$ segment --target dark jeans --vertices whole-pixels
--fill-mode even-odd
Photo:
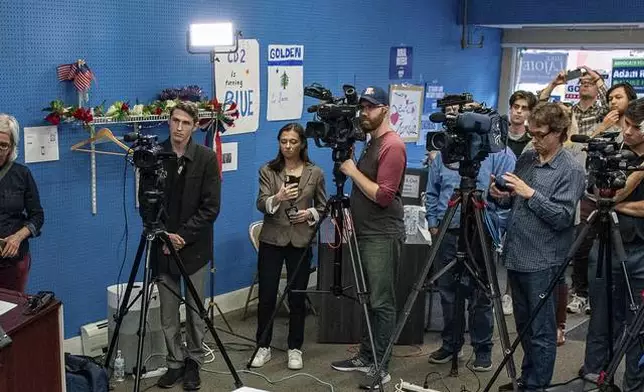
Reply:
[[[537,315],[521,343],[524,353],[521,378],[526,386],[526,390],[545,388],[550,384],[553,373],[556,355],[556,295],[550,294],[546,302]],[[559,267],[552,267],[548,269],[536,272],[525,272],[509,271],[509,282],[512,286],[513,300],[513,307],[517,331],[522,331],[525,327],[540,300],[540,294],[544,293],[550,283],[554,278]]]
[[[357,242],[369,293],[369,317],[372,329],[376,354],[378,363],[382,361],[384,353],[396,326],[397,312],[395,294],[395,284],[397,280],[399,261],[403,243],[402,239],[379,237],[360,237]],[[374,362],[366,324],[363,322],[363,333],[359,355],[362,360],[368,363]],[[384,362],[383,370],[387,371],[391,355],[389,355]]]
[[[609,362],[608,331],[608,322],[605,274],[597,279],[596,274],[598,262],[598,240],[591,250],[589,261],[590,298],[593,305],[586,342],[586,349],[584,365],[584,372],[599,374]],[[620,262],[613,252],[612,259],[612,273],[613,327],[615,348],[627,325],[632,323],[634,315],[629,309],[630,302]],[[625,264],[628,274],[636,305],[643,306],[640,294],[644,289],[644,243],[636,242],[624,244],[627,258]],[[625,358],[626,369],[622,388],[624,392],[644,391],[644,370],[638,369],[638,362],[644,351],[636,339],[634,344],[627,350]]]
[[[291,290],[306,290],[308,283],[310,268],[311,252],[306,248],[297,248],[290,245],[282,247],[260,242],[258,256],[259,303],[258,308],[258,326],[256,334],[257,343],[261,347],[269,347],[271,342],[273,324],[268,324],[275,309],[283,262],[286,261],[287,277],[289,282],[293,277],[298,263],[303,254],[306,254],[304,262],[301,266]],[[288,298],[290,311],[289,318],[288,349],[301,349],[303,343],[306,312],[305,299],[307,294],[288,291]],[[265,328],[270,328],[265,340],[260,340]]]
[[[491,355],[492,339],[494,322],[491,301],[475,282],[470,278],[468,273],[463,274],[460,288],[461,298],[468,300],[469,330],[471,343],[476,354]],[[441,299],[444,327],[441,334],[443,342],[441,347],[446,351],[454,353],[459,351],[464,343],[463,333],[458,338],[458,342],[454,341],[454,330],[455,292],[457,283],[454,278],[455,266],[438,279],[438,287]],[[451,230],[446,233],[438,253],[435,271],[439,270],[447,265],[456,257],[458,237],[458,231]],[[465,313],[464,308],[462,314],[457,316],[465,323]],[[465,331],[463,323],[461,331]]]
[[[572,283],[572,292],[581,297],[588,298],[588,287],[589,283],[588,278],[588,261],[589,253],[593,245],[595,234],[593,230],[589,230],[589,232],[574,256],[573,260]],[[585,197],[581,199],[580,212],[581,221],[584,222],[596,207],[595,203]],[[583,224],[577,225],[575,237],[581,232]]]
[[[30,253],[27,253],[22,259],[14,263],[4,265],[0,264],[0,288],[12,290],[19,292],[24,293],[26,286],[31,265],[31,260]]]

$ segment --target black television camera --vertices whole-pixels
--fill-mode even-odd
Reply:
[[[465,105],[473,102],[471,94],[465,93],[464,94],[447,96],[443,99],[438,101],[438,105],[443,111],[431,114],[429,119],[435,123],[442,123],[444,131],[427,133],[426,147],[428,151],[441,151],[441,157],[444,165],[460,162],[459,172],[463,176],[476,177],[480,163],[491,153],[498,152],[504,149],[508,128],[507,122],[492,108],[474,106],[469,108]],[[459,112],[447,114],[443,113],[445,107],[459,105]],[[465,173],[468,167],[475,169]]]
[[[614,141],[621,132],[605,133],[598,137],[592,138],[586,135],[571,135],[571,141],[578,143],[586,143],[589,145],[582,150],[587,151],[586,166],[586,170],[588,171],[589,187],[596,186],[599,190],[612,191],[618,190],[624,188],[626,184],[627,172],[632,171],[642,170],[636,166],[638,158],[636,154],[628,150],[621,150],[621,143]]]
[[[135,131],[124,136],[125,142],[134,142],[131,146],[131,162],[139,171],[139,193],[140,207],[139,211],[145,227],[150,228],[156,228],[160,227],[160,219],[162,211],[162,206],[164,198],[165,180],[167,173],[163,166],[163,161],[171,159],[177,159],[176,154],[172,152],[163,151],[163,147],[157,143],[157,135],[143,135]]]
[[[354,87],[350,85],[343,85],[344,97],[333,97],[331,91],[315,83],[304,88],[304,95],[318,99],[322,103],[308,107],[307,112],[316,114],[317,121],[307,121],[305,133],[307,138],[313,138],[317,147],[329,147],[333,149],[333,162],[342,162],[351,158],[351,148],[355,141],[366,141],[366,136],[357,124],[358,102],[358,96]]]

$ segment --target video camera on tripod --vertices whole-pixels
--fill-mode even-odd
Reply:
[[[139,195],[141,202],[140,214],[143,221],[144,225],[155,225],[159,223],[162,202],[164,197],[165,178],[167,177],[167,173],[163,166],[163,161],[177,158],[175,153],[164,151],[162,146],[157,143],[158,138],[157,135],[143,135],[137,132],[133,132],[125,135],[123,139],[127,142],[134,142],[131,146],[132,155],[131,164],[139,169],[140,179]]]
[[[319,84],[315,83],[304,88],[304,95],[318,99],[322,103],[308,107],[307,113],[315,113],[318,121],[309,121],[306,125],[305,134],[307,138],[313,138],[317,147],[330,147],[334,150],[332,157],[334,162],[342,162],[351,158],[351,148],[355,141],[366,141],[366,134],[361,130],[356,121],[359,108],[358,103],[358,95],[354,87],[350,85],[343,85],[344,97],[334,97],[332,92]]]
[[[615,191],[624,188],[626,184],[627,172],[641,170],[635,166],[638,158],[638,155],[628,150],[621,150],[621,143],[614,141],[620,133],[617,132],[606,133],[599,137],[592,138],[586,135],[575,135],[571,136],[571,141],[578,143],[586,143],[589,145],[582,150],[587,152],[586,167],[589,178],[589,186],[596,186],[599,190]]]
[[[460,164],[464,168],[473,165],[477,167],[491,153],[498,152],[504,149],[508,126],[506,121],[493,108],[479,107],[466,108],[466,104],[473,102],[471,93],[465,93],[458,95],[450,95],[438,101],[438,106],[442,109],[451,106],[459,105],[459,111],[455,114],[446,114],[442,112],[430,114],[430,120],[435,123],[442,123],[445,131],[428,133],[426,143],[427,151],[441,151],[441,157],[444,164],[449,164],[462,161],[470,164]],[[460,175],[470,177],[477,177],[470,172]]]

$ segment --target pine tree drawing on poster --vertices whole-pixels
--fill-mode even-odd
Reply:
[[[286,89],[289,83],[289,78],[285,71],[284,71],[280,78],[280,84],[283,89]]]

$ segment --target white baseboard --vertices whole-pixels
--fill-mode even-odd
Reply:
[[[247,298],[250,287],[246,287],[244,288],[215,296],[214,301],[224,314],[227,313],[238,310],[243,309]],[[80,335],[78,335],[64,340],[63,349],[64,347],[64,352],[68,352],[75,355],[82,355],[82,343]],[[309,287],[315,287],[317,280],[317,271],[309,275]],[[182,323],[185,319],[185,308],[183,303],[180,308],[180,315]],[[287,281],[283,280],[280,283],[280,290],[282,293]],[[205,301],[205,306],[208,307],[210,300],[209,296]],[[257,287],[255,287],[253,294],[254,298],[257,294]]]

